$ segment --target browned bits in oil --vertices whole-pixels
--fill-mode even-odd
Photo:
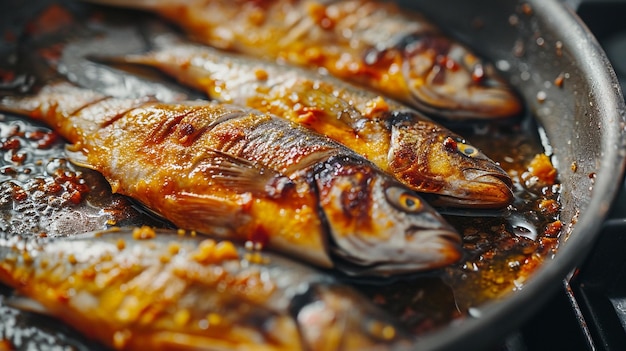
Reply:
[[[1,341],[0,339],[0,351],[10,351],[15,350],[15,348],[11,341],[6,339],[2,339]]]
[[[571,163],[570,168],[573,172],[576,172],[578,168],[578,166],[576,162],[575,161]]]
[[[561,87],[562,87],[564,82],[565,76],[563,72],[562,72],[555,78],[554,83],[554,85],[560,88]]]
[[[563,43],[560,41],[556,41],[555,46],[556,51],[556,55],[560,57],[563,53]]]
[[[47,149],[51,147],[54,143],[58,141],[58,135],[51,131],[34,131],[26,134],[26,138],[30,140],[37,141],[37,148],[42,149]]]
[[[146,226],[141,226],[143,227],[135,228],[133,231],[132,235],[135,240],[139,240],[152,239],[156,237],[156,233],[154,229],[150,227]]]
[[[544,213],[552,215],[556,215],[558,212],[560,208],[559,204],[556,200],[552,199],[543,199],[539,204],[539,210]]]
[[[24,162],[27,158],[27,153],[17,152],[11,155],[11,161],[16,163],[20,165],[24,163]]]
[[[553,166],[551,162],[549,157],[543,153],[536,155],[530,163],[529,168],[529,173],[538,178],[539,181],[545,185],[550,185],[555,183],[557,172]]]
[[[544,235],[549,238],[557,238],[562,228],[562,222],[559,220],[557,220],[553,222],[548,224],[544,232]]]
[[[22,201],[26,200],[28,197],[28,193],[22,188],[18,186],[13,187],[13,191],[12,196],[14,200],[19,202]]]
[[[531,5],[527,3],[525,3],[521,5],[521,12],[525,15],[529,16],[533,14],[533,10]]]
[[[21,144],[19,140],[19,139],[14,138],[10,138],[4,141],[3,141],[1,145],[0,146],[0,150],[5,151],[12,150],[16,150],[20,148]]]

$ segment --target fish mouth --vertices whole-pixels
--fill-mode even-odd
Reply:
[[[455,192],[442,193],[438,194],[429,194],[426,197],[431,205],[437,207],[452,207],[478,209],[501,209],[506,207],[513,202],[514,196],[511,179],[505,174],[497,173],[484,173],[477,176],[467,177],[466,181],[460,186],[455,187]]]
[[[444,203],[448,205],[452,204],[460,207],[480,209],[498,209],[503,208],[511,204],[514,198],[512,180],[504,171],[488,172],[482,170],[470,169],[463,172],[467,181],[462,187],[457,187],[461,190],[456,194],[447,194],[435,195],[431,204],[437,206]]]
[[[443,229],[432,229],[426,230],[422,228],[412,227],[405,230],[405,236],[409,239],[402,245],[385,246],[378,243],[367,243],[369,247],[375,246],[386,259],[372,260],[362,256],[358,257],[349,254],[346,248],[334,247],[333,261],[340,270],[350,276],[365,276],[388,277],[406,274],[427,274],[435,270],[458,262],[463,255],[462,238],[454,231]]]

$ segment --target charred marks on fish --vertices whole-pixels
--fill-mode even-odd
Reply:
[[[461,257],[459,235],[439,214],[415,193],[383,173],[368,161],[345,147],[293,123],[245,108],[196,101],[169,104],[139,99],[115,99],[65,83],[44,87],[36,96],[8,97],[2,99],[0,108],[42,119],[77,145],[70,154],[75,162],[102,172],[114,191],[132,197],[180,227],[247,240],[252,233],[263,232],[268,234],[267,246],[323,267],[333,267],[336,256],[351,263],[354,270],[346,269],[346,274],[389,275],[435,269],[456,262]],[[191,130],[203,132],[190,144],[186,133]],[[327,166],[332,170],[333,180],[322,174]],[[415,198],[412,202],[402,201],[402,196]],[[355,215],[355,203],[362,212]],[[327,247],[329,241],[335,245]]]
[[[313,269],[268,252],[262,253],[263,259],[252,258],[248,250],[225,240],[221,241],[188,235],[184,231],[158,230],[143,228],[119,228],[110,231],[81,234],[71,238],[42,239],[17,242],[2,242],[0,249],[0,279],[23,295],[38,302],[43,312],[65,321],[85,334],[113,348],[121,350],[147,348],[156,349],[221,347],[226,349],[255,347],[264,350],[339,350],[347,347],[384,349],[409,345],[413,339],[386,314],[352,289]]]

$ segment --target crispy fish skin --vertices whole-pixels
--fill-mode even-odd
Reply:
[[[510,85],[506,83],[493,66],[476,55],[467,47],[447,36],[420,14],[399,8],[396,4],[372,0],[337,1],[333,0],[284,0],[262,1],[241,0],[237,1],[223,0],[149,1],[89,0],[99,3],[150,10],[156,12],[180,26],[196,39],[213,46],[268,59],[276,59],[298,65],[321,68],[335,76],[367,86],[424,111],[450,119],[492,119],[505,118],[518,115],[522,109],[521,101]]]
[[[115,99],[65,83],[47,85],[34,96],[5,97],[0,102],[0,109],[20,113],[45,122],[73,144],[69,150],[74,162],[100,171],[111,185],[113,191],[132,197],[180,227],[257,243],[324,267],[336,267],[352,274],[389,275],[437,268],[456,262],[461,256],[459,235],[439,214],[417,195],[347,148],[295,124],[247,108],[196,101],[168,104],[148,99]]]
[[[336,140],[362,155],[406,185],[419,192],[437,194],[430,203],[439,206],[469,208],[504,208],[513,201],[512,180],[501,167],[457,134],[420,114],[393,101],[328,76],[324,77],[307,70],[225,53],[206,46],[183,42],[173,34],[162,34],[153,39],[158,49],[143,55],[132,55],[114,59],[130,63],[137,63],[156,67],[185,84],[206,92],[212,99],[244,105],[291,120]]]
[[[352,289],[340,284],[329,276],[275,254],[250,251],[229,242],[185,235],[172,230],[157,230],[141,227],[80,234],[73,237],[24,242],[4,240],[0,246],[0,281],[15,288],[18,293],[39,303],[44,312],[65,321],[86,335],[118,350],[343,350],[362,349],[383,350],[411,341],[392,319]]]

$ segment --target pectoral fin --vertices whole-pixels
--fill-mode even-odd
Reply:
[[[250,193],[259,196],[275,197],[280,195],[285,188],[294,185],[289,178],[274,170],[246,159],[231,155],[218,150],[213,149],[208,151],[212,157],[207,157],[202,160],[209,160],[198,165],[214,184],[221,187],[225,187],[238,193]]]

